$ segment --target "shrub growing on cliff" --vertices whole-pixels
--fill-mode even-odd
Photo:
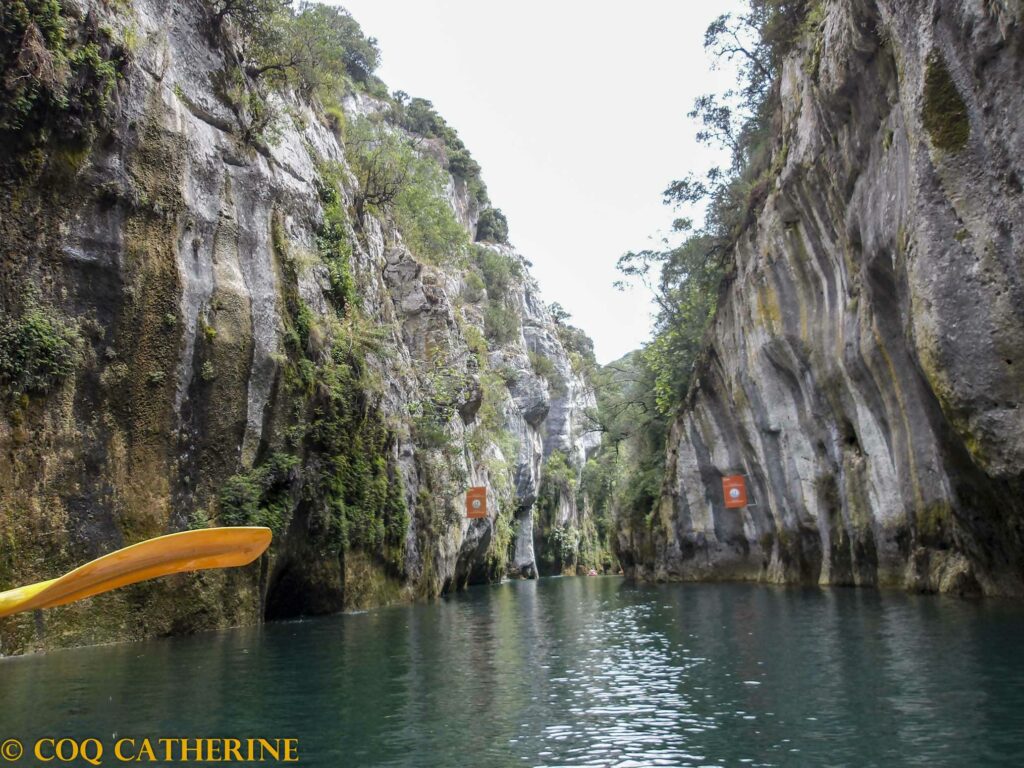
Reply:
[[[515,282],[522,279],[523,274],[521,264],[514,258],[493,249],[481,246],[474,246],[473,251],[474,260],[481,272],[486,286],[489,299],[493,301],[501,300],[507,297],[511,288]]]
[[[491,303],[484,312],[485,328],[486,337],[499,345],[511,343],[517,336],[519,329],[519,319],[515,312],[500,303]]]
[[[438,114],[429,100],[418,98],[409,99],[405,92],[396,92],[393,97],[389,118],[393,123],[412,133],[428,138],[440,138],[445,144],[448,169],[454,176],[464,179],[471,196],[481,207],[489,204],[486,188],[481,178],[481,169],[454,129]]]
[[[267,25],[275,14],[287,10],[291,0],[203,0],[210,15],[210,22],[216,32],[223,32],[226,20],[230,19],[242,35],[259,34],[263,27]]]
[[[484,297],[486,285],[480,274],[471,270],[466,273],[464,280],[464,287],[462,295],[465,300],[471,303],[475,303],[481,301]]]
[[[442,263],[458,257],[467,246],[467,236],[455,217],[445,194],[446,176],[434,160],[419,153],[417,143],[380,121],[360,118],[349,128],[346,145],[347,157],[359,183],[354,196],[356,219],[361,222],[367,210],[392,213],[407,244],[416,255],[433,263]]]
[[[445,193],[445,178],[439,166],[429,158],[417,158],[413,164],[408,182],[398,194],[395,209],[395,220],[407,244],[414,253],[429,262],[437,264],[455,261],[463,255],[468,244],[466,232],[456,219]]]
[[[561,343],[568,354],[574,372],[578,375],[590,377],[597,367],[592,339],[581,329],[570,324],[571,315],[557,302],[549,306],[549,313],[554,324],[556,332]]]
[[[17,319],[0,313],[0,382],[12,393],[44,393],[73,373],[77,362],[80,339],[77,327],[57,316],[52,310],[33,304]]]
[[[316,97],[331,104],[344,89],[347,81],[366,86],[379,62],[379,52],[375,40],[364,36],[359,25],[344,9],[319,3],[302,2],[295,12],[272,16],[270,32],[257,37],[251,47],[252,62],[247,70],[255,77],[271,74],[280,81],[293,86],[304,97]]]
[[[506,218],[499,208],[488,208],[480,213],[477,227],[476,240],[503,243],[508,243],[508,224]]]
[[[553,392],[559,395],[564,394],[566,390],[566,382],[560,374],[551,359],[540,353],[534,351],[530,351],[528,356],[534,373],[546,380],[552,389]]]
[[[245,473],[234,475],[225,482],[219,497],[219,518],[222,524],[230,526],[258,525],[267,527],[279,534],[287,521],[291,505],[289,490],[298,470],[299,459],[292,454],[274,453],[263,464]]]
[[[388,129],[379,122],[360,117],[348,128],[346,140],[346,153],[351,168],[357,179],[358,187],[354,195],[354,209],[359,224],[367,210],[391,211],[400,193],[409,181],[416,158],[414,145],[402,136]]]
[[[316,2],[300,2],[294,8],[289,0],[205,0],[215,34],[224,35],[226,21],[230,20],[243,45],[246,72],[254,79],[266,78],[278,84],[294,86],[301,94],[333,102],[348,81],[365,87],[372,79],[379,60],[379,51],[375,38],[366,38],[357,22],[343,8]]]
[[[721,259],[708,254],[714,250],[707,236],[693,236],[676,248],[665,251],[645,251],[627,254],[620,259],[619,266],[625,275],[647,280],[650,272],[657,269],[658,276],[655,288],[658,304],[654,338],[641,352],[646,364],[654,374],[655,403],[662,414],[669,414],[681,402],[690,386],[695,364],[703,347],[704,335],[716,308],[718,290],[725,266]]]
[[[352,244],[349,240],[345,213],[340,192],[342,180],[342,169],[334,163],[325,163],[318,168],[317,187],[323,209],[323,220],[317,235],[317,245],[319,253],[328,271],[332,299],[339,314],[343,315],[359,302],[351,269]]]

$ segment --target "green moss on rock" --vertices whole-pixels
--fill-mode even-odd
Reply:
[[[928,57],[925,74],[922,114],[923,124],[936,148],[945,151],[959,151],[965,147],[970,133],[970,124],[966,106],[941,55],[934,50]]]
[[[0,5],[0,156],[22,153],[51,142],[59,149],[75,145],[79,151],[90,145],[128,58],[127,49],[112,39],[108,29],[96,23],[91,13],[81,23],[65,12],[64,4],[55,0],[9,0]]]
[[[915,527],[917,535],[918,545],[944,548],[949,545],[953,515],[952,507],[947,500],[937,500],[924,505],[915,510]]]

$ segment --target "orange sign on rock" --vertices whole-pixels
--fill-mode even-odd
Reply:
[[[747,506],[747,495],[744,477],[741,475],[724,476],[722,480],[723,494],[726,508],[741,508]]]
[[[485,518],[487,514],[486,487],[473,487],[468,489],[466,497],[466,506],[467,518]]]

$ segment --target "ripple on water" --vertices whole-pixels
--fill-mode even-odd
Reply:
[[[29,737],[35,732],[101,733],[246,735],[249,731],[293,733],[300,740],[302,763],[308,766],[681,766],[829,764],[1014,765],[1024,750],[1024,656],[1012,640],[1024,636],[1024,610],[1016,605],[947,601],[924,597],[839,590],[780,590],[741,585],[672,585],[636,589],[617,579],[557,579],[480,588],[434,603],[154,643],[82,650],[34,658],[0,661],[0,702],[18,701],[18,707],[0,704],[0,733]]]

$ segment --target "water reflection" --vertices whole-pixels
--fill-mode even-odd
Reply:
[[[151,643],[97,648],[0,661],[0,735],[31,739],[41,735],[298,737],[302,764],[324,766],[701,765],[919,765],[1018,764],[1024,752],[1024,606],[993,601],[979,603],[857,590],[785,589],[739,585],[676,585],[640,588],[609,577],[520,582],[476,590],[435,603]]]

